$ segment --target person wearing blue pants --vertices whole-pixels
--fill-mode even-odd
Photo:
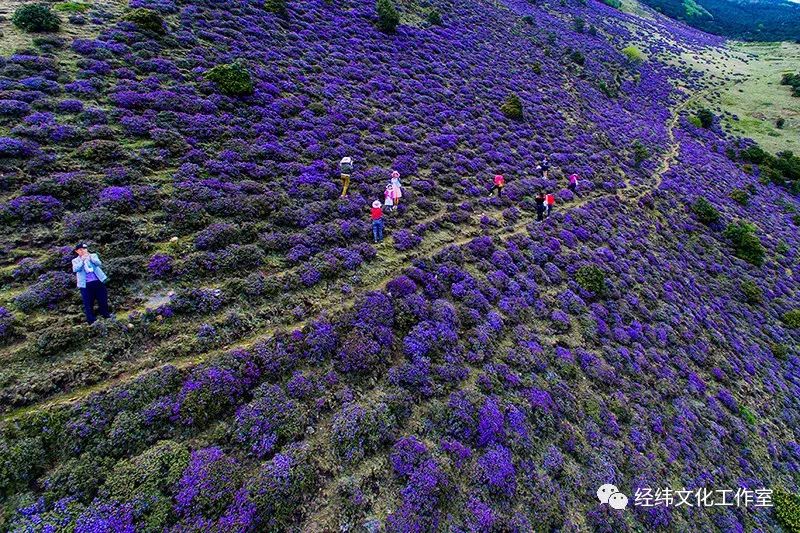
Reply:
[[[374,243],[377,243],[383,241],[383,235],[384,223],[382,218],[383,216],[383,212],[381,207],[381,203],[379,200],[375,200],[372,205],[371,214]]]
[[[97,254],[89,253],[87,243],[80,243],[73,250],[78,256],[72,260],[72,268],[76,276],[77,285],[81,293],[86,319],[89,324],[95,323],[96,317],[94,309],[96,302],[98,309],[98,314],[106,319],[111,317],[108,307],[108,297],[105,282],[108,278],[102,269],[102,263]]]

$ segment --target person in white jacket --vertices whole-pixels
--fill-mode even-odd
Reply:
[[[107,290],[105,284],[107,277],[102,268],[102,263],[98,255],[89,252],[87,243],[80,243],[73,249],[77,256],[72,261],[72,269],[76,276],[77,285],[81,293],[86,319],[89,324],[95,323],[96,317],[94,307],[97,302],[98,314],[106,318],[110,318]]]

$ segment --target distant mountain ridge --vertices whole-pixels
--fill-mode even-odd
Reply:
[[[673,18],[684,21],[694,27],[719,35],[751,41],[776,41],[800,39],[800,4],[789,0],[643,0],[644,3]]]

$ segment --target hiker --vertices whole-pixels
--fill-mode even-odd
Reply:
[[[535,207],[537,215],[537,221],[542,222],[545,210],[545,196],[543,192],[539,192],[535,199]]]
[[[345,197],[350,183],[350,177],[352,172],[353,166],[352,158],[348,156],[343,158],[340,162],[340,176],[342,183],[342,192],[340,197]]]
[[[554,206],[555,201],[555,197],[553,193],[548,193],[545,197],[545,202],[546,208],[545,217],[549,217],[551,213]]]
[[[95,301],[97,302],[98,314],[106,318],[110,318],[108,307],[108,299],[105,284],[107,277],[101,268],[102,264],[97,254],[89,252],[87,243],[79,243],[73,250],[78,256],[72,260],[72,270],[76,273],[77,285],[80,290],[87,322],[91,325],[97,319],[94,310]]]
[[[542,162],[540,166],[540,167],[542,171],[542,177],[545,179],[549,178],[548,177],[548,172],[550,168],[549,160],[545,157]]]
[[[383,212],[381,208],[381,203],[379,200],[375,200],[372,204],[371,215],[373,234],[374,242],[377,243],[383,241],[383,235],[384,223],[382,218],[383,216]]]
[[[402,195],[402,188],[400,182],[400,173],[396,170],[392,172],[391,177],[390,183],[392,190],[392,198],[395,210],[399,208],[399,202]]]
[[[576,193],[577,186],[578,182],[578,175],[573,173],[569,176],[569,180],[568,189],[574,193]]]
[[[386,187],[384,193],[384,209],[386,212],[390,212],[394,205],[394,191],[390,182]]]
[[[505,181],[504,176],[498,174],[494,176],[493,185],[489,192],[489,198],[492,194],[496,189],[498,198],[502,195],[502,191],[505,185]]]

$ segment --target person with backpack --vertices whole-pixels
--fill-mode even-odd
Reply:
[[[353,169],[353,162],[351,157],[348,156],[343,158],[340,162],[340,176],[342,183],[342,192],[340,197],[343,198],[347,195],[347,192],[349,187],[351,174]]]
[[[492,194],[496,189],[498,198],[502,196],[502,191],[505,185],[505,180],[503,175],[498,174],[494,176],[493,185],[489,192],[489,198]]]
[[[379,200],[375,200],[372,204],[371,213],[372,226],[374,242],[377,243],[383,241],[383,231],[384,227],[383,216],[383,212],[381,208],[381,203]]]
[[[79,243],[73,250],[77,257],[72,260],[72,269],[76,276],[77,285],[81,294],[86,319],[89,324],[93,324],[97,319],[93,308],[97,302],[98,314],[106,319],[111,317],[108,307],[108,296],[105,284],[107,277],[102,268],[102,263],[97,253],[89,253],[87,243]]]
[[[535,207],[537,215],[537,221],[541,222],[544,218],[545,206],[545,197],[543,192],[539,192],[535,199]]]
[[[399,202],[402,195],[402,189],[400,181],[400,173],[396,170],[392,172],[391,177],[390,183],[392,190],[392,198],[395,210],[399,208]]]
[[[552,192],[545,195],[545,217],[549,217],[553,209],[555,202],[555,196]]]
[[[568,189],[574,193],[576,193],[578,182],[578,175],[574,173],[569,176],[569,180]]]

